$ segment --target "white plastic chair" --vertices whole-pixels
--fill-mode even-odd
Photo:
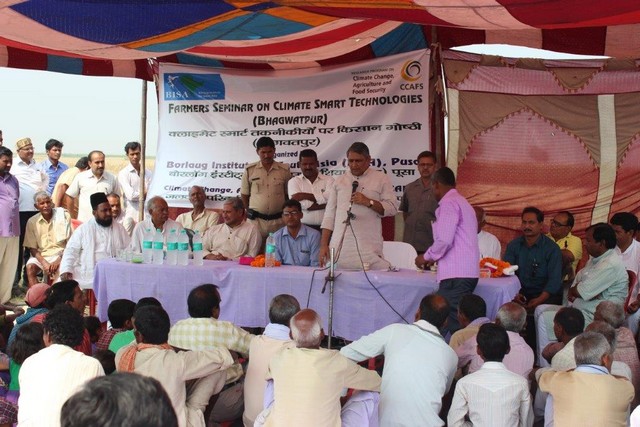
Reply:
[[[417,252],[413,246],[405,242],[393,241],[383,241],[383,256],[393,267],[402,268],[415,269],[415,259],[417,256]]]

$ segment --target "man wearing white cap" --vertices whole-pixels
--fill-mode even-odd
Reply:
[[[130,238],[123,226],[113,221],[111,210],[106,194],[102,193],[95,193],[90,196],[90,200],[93,211],[93,217],[77,228],[70,238],[64,251],[60,268],[60,280],[67,280],[72,279],[77,281],[82,289],[92,289],[95,264],[101,259],[114,257],[129,245]]]
[[[19,157],[13,164],[11,168],[11,174],[15,176],[18,180],[20,189],[19,206],[20,216],[20,225],[19,254],[18,261],[14,283],[14,292],[19,288],[23,265],[30,256],[30,252],[23,249],[23,245],[27,221],[38,212],[34,205],[34,195],[39,191],[46,191],[48,187],[49,178],[46,173],[41,171],[34,159],[34,150],[32,142],[30,138],[22,138],[16,142],[17,153]]]

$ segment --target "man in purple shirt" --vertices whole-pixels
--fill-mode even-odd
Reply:
[[[12,165],[12,152],[8,147],[0,146],[0,303],[6,303],[11,297],[11,291],[13,280],[16,270],[19,252],[19,237],[20,233],[19,210],[19,184],[16,178],[9,172]]]
[[[434,195],[439,204],[436,210],[436,220],[432,226],[434,242],[424,255],[416,257],[416,265],[421,268],[427,267],[437,262],[437,279],[440,285],[437,293],[446,298],[451,307],[451,312],[443,333],[456,331],[460,328],[457,318],[457,309],[459,301],[462,296],[473,292],[478,282],[479,274],[479,255],[477,221],[474,209],[455,189],[456,184],[454,172],[450,169],[445,167],[436,171],[432,177],[432,187]]]

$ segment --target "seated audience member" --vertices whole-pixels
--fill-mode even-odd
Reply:
[[[43,349],[45,346],[43,339],[44,330],[42,324],[38,323],[29,323],[20,328],[11,346],[11,355],[8,368],[11,378],[6,398],[11,402],[17,404],[20,391],[19,373],[24,362],[27,358]]]
[[[218,320],[221,300],[217,285],[205,284],[192,289],[189,294],[187,302],[189,314],[191,318],[178,321],[170,330],[168,343],[175,348],[189,350],[206,350],[220,347],[247,356],[249,352],[250,341],[254,336],[242,329],[229,322]],[[218,397],[212,411],[214,422],[220,422],[241,417],[243,410],[243,384],[241,380],[243,376],[242,366],[236,362],[226,371],[226,379],[225,386]]]
[[[180,223],[185,229],[189,229],[193,231],[198,231],[202,237],[207,230],[213,226],[218,224],[219,216],[216,212],[208,210],[205,207],[206,194],[201,186],[192,186],[189,193],[189,200],[193,206],[193,210],[179,215],[176,219],[176,222]]]
[[[526,310],[520,305],[512,301],[501,306],[496,316],[495,323],[505,328],[509,338],[510,352],[504,356],[503,364],[511,371],[522,376],[526,379],[533,367],[534,359],[534,353],[524,340],[520,335],[526,323]],[[458,367],[463,369],[468,366],[468,373],[476,372],[482,366],[483,362],[477,351],[477,343],[475,339],[469,339],[461,345],[455,350],[458,356]]]
[[[83,319],[85,328],[89,334],[90,338],[91,346],[92,351],[91,352],[91,356],[94,353],[96,344],[99,340],[103,332],[101,323],[97,316],[84,316]]]
[[[97,378],[88,382],[77,392],[66,401],[62,407],[60,421],[61,427],[110,427],[114,426],[145,427],[178,427],[178,421],[170,399],[160,383],[153,378],[131,373],[117,373],[113,375]]]
[[[276,259],[284,265],[313,266],[315,267],[319,265],[320,232],[302,223],[301,219],[303,215],[300,202],[293,200],[287,200],[283,207],[282,217],[285,225],[273,234],[276,244]]]
[[[549,422],[552,416],[555,425],[562,426],[623,426],[627,425],[629,405],[634,395],[633,386],[628,380],[616,377],[610,374],[612,358],[612,349],[602,334],[591,332],[586,332],[577,337],[574,345],[576,369],[572,371],[548,371],[543,373],[540,378],[539,385],[541,390],[550,394],[552,399],[545,413],[545,423]]]
[[[265,426],[299,426],[314,427],[339,426],[341,422],[340,396],[344,388],[352,388],[358,390],[379,391],[381,379],[377,372],[363,368],[345,357],[337,351],[319,348],[324,335],[319,315],[313,310],[305,309],[300,311],[291,318],[291,335],[297,347],[284,348],[271,358],[266,379],[273,379],[273,402],[270,413],[266,419]],[[370,418],[376,416],[375,411],[362,414],[367,418],[357,425],[368,426]],[[264,400],[270,402],[269,389]]]
[[[562,297],[562,255],[559,247],[549,238],[542,233],[544,222],[544,213],[535,207],[527,207],[522,211],[521,220],[522,218],[521,228],[524,234],[516,238],[508,244],[503,259],[513,265],[518,265],[519,268],[516,273],[521,283],[521,290],[513,300],[523,305],[531,313],[539,304],[560,304]]]
[[[616,339],[616,330],[610,325],[603,321],[594,321],[585,327],[585,332],[596,332],[604,336],[608,343],[613,353],[613,362],[610,370],[612,375],[620,376],[632,381],[632,373],[628,364],[623,361],[615,359]],[[572,366],[573,369],[576,366]]]
[[[468,294],[461,297],[458,307],[458,321],[462,329],[460,329],[453,334],[450,339],[449,344],[454,350],[468,339],[476,335],[479,328],[482,324],[492,322],[486,316],[486,303],[480,296],[473,294]]]
[[[135,225],[131,238],[130,249],[137,252],[142,252],[142,245],[146,229],[153,231],[161,229],[164,242],[164,248],[166,249],[167,238],[173,228],[178,233],[184,228],[177,222],[169,219],[169,208],[167,203],[161,196],[155,196],[148,200],[146,204],[147,211],[149,214],[144,220]]]
[[[585,324],[589,324],[592,320],[596,307],[601,301],[606,300],[621,304],[625,301],[628,291],[628,277],[620,256],[614,251],[616,239],[614,230],[608,224],[600,223],[587,228],[585,240],[586,249],[591,257],[585,266],[577,274],[568,292],[568,299],[572,306],[581,310],[585,319]],[[559,308],[559,306],[543,305],[536,309],[535,318],[538,340],[538,348],[540,352],[551,341],[548,331],[549,320]]]
[[[441,295],[431,294],[422,299],[412,325],[393,324],[357,340],[340,350],[343,355],[358,362],[383,354],[385,358],[380,399],[380,425],[404,425],[437,426],[444,425],[438,415],[442,405],[442,398],[450,388],[456,371],[457,359],[454,351],[446,344],[439,331],[446,322],[451,307]],[[424,354],[430,355],[425,359]]]
[[[226,348],[217,347],[201,351],[174,351],[167,342],[170,326],[169,316],[162,307],[146,306],[135,311],[134,328],[136,343],[121,348],[116,355],[117,371],[132,372],[158,379],[169,396],[181,427],[187,426],[202,427],[206,426],[203,414],[212,395],[219,392],[224,385],[225,371],[234,361]]]
[[[224,223],[213,226],[206,232],[203,238],[203,248],[205,255],[205,259],[212,260],[235,260],[243,256],[255,257],[258,253],[262,244],[262,239],[259,228],[251,222],[246,220],[245,211],[243,201],[239,198],[235,197],[226,200],[223,205],[221,213]]]
[[[71,219],[69,214],[64,208],[55,208],[49,195],[43,191],[34,194],[34,205],[39,213],[33,216],[27,221],[25,234],[24,247],[30,250],[30,257],[27,262],[26,267],[29,288],[39,282],[37,275],[42,272],[44,282],[57,279],[64,249],[71,234]]]
[[[478,353],[484,362],[481,368],[477,371],[464,377],[457,383],[447,421],[448,427],[455,427],[466,426],[465,417],[469,417],[471,425],[482,426],[533,426],[532,406],[528,382],[525,378],[508,370],[502,362],[505,356],[510,350],[508,334],[504,328],[495,324],[488,323],[481,326],[476,337]]]
[[[126,216],[122,209],[121,203],[121,199],[119,195],[115,193],[109,193],[107,197],[112,213],[113,221],[123,226],[123,227],[127,232],[130,237],[136,224],[136,220],[134,218]]]
[[[9,338],[14,326],[14,321],[25,313],[23,309],[19,307],[9,304],[4,305],[0,303],[0,350],[5,351],[8,346],[8,342]],[[12,314],[7,314],[9,310]]]
[[[542,352],[542,356],[550,365],[553,370],[567,370],[575,367],[574,348],[575,338],[583,332],[585,324],[583,315],[581,311],[572,307],[562,307],[556,314],[553,321],[554,325],[553,330],[558,342],[549,344]]]
[[[635,230],[640,226],[637,218],[633,213],[627,212],[618,212],[612,216],[609,222],[614,230],[616,237],[616,245],[615,252],[620,255],[627,271],[633,271],[636,275],[636,284],[632,290],[629,301],[628,314],[630,314],[626,322],[634,337],[638,334],[640,317],[640,297],[638,291],[638,276],[640,273],[640,243],[634,239]]]
[[[74,350],[83,340],[84,327],[82,317],[78,311],[63,303],[50,311],[43,324],[45,348],[27,358],[22,365],[19,375],[20,389],[18,421],[20,426],[27,427],[57,426],[62,405],[79,387],[92,378],[105,375],[99,361]]]
[[[76,229],[66,245],[60,267],[60,276],[62,280],[74,279],[78,281],[83,289],[93,288],[94,269],[97,262],[102,259],[116,257],[129,243],[130,238],[125,229],[119,224],[113,222],[110,205],[105,193],[95,193],[90,196],[90,200],[93,211],[93,218],[85,222]]]
[[[26,312],[16,318],[15,323],[8,339],[7,344],[8,348],[10,348],[12,343],[13,342],[18,331],[21,327],[31,322],[34,316],[48,312],[48,309],[45,304],[49,292],[50,286],[45,283],[39,283],[30,287],[27,291],[25,298],[25,302],[28,307]]]
[[[501,257],[501,246],[500,242],[496,236],[484,230],[483,229],[486,224],[486,214],[484,209],[478,206],[474,206],[474,209],[478,223],[478,240],[480,256],[480,259],[487,257],[498,259]]]
[[[78,284],[75,280],[64,280],[54,284],[49,291],[45,305],[51,310],[60,305],[69,305],[82,315],[84,313],[85,301],[81,290]],[[74,349],[83,353],[88,356],[92,356],[91,336],[85,327],[83,334],[83,338],[80,344]],[[33,317],[31,321],[34,322],[43,323],[49,312],[44,312]]]
[[[106,330],[101,336],[96,345],[96,350],[108,350],[111,341],[116,334],[123,331],[133,329],[132,318],[136,305],[133,301],[126,299],[116,299],[111,302],[108,307],[108,318],[112,328]]]
[[[604,321],[615,329],[616,334],[615,349],[613,353],[614,361],[618,361],[626,363],[631,370],[634,389],[640,392],[640,360],[637,349],[636,342],[632,333],[628,328],[622,326],[625,318],[623,306],[620,304],[616,304],[610,301],[602,301],[596,308],[594,316],[594,320]],[[638,402],[640,397],[637,392],[634,402]]]
[[[243,421],[245,427],[253,427],[256,418],[263,408],[265,381],[265,377],[271,357],[281,349],[296,347],[290,337],[290,330],[289,326],[291,317],[300,310],[299,302],[292,295],[281,294],[272,299],[269,306],[269,322],[262,335],[253,337],[250,343],[249,354],[249,362],[247,366],[244,387],[244,406]]]
[[[93,357],[98,360],[103,368],[105,375],[110,375],[116,371],[115,360],[115,355],[112,351],[108,350],[98,350],[94,352]]]
[[[131,329],[122,331],[115,334],[112,339],[108,347],[109,350],[115,353],[117,353],[119,349],[131,343],[135,342],[135,335],[133,329],[134,320],[135,316],[135,311],[142,307],[147,306],[151,306],[162,307],[161,303],[157,299],[153,297],[144,297],[139,300],[135,306],[133,314],[130,320],[132,327]]]
[[[582,257],[582,242],[579,237],[572,235],[571,231],[574,225],[574,217],[569,211],[561,211],[556,214],[552,220],[550,226],[550,231],[547,237],[551,238],[560,248],[562,255],[562,274],[563,282],[569,281],[570,284],[575,276],[577,266]]]

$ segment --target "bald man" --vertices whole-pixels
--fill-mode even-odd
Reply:
[[[181,214],[176,218],[176,222],[180,223],[185,228],[198,231],[202,237],[208,229],[213,226],[218,224],[219,216],[216,212],[207,210],[205,207],[206,196],[203,188],[199,186],[192,186],[189,193],[189,200],[193,206],[193,210]]]
[[[172,229],[176,229],[177,236],[183,228],[178,222],[169,219],[168,208],[167,202],[161,196],[155,196],[148,200],[146,206],[149,216],[135,226],[132,234],[130,247],[133,251],[142,252],[142,244],[144,237],[145,230],[149,229],[152,231],[159,229],[163,233],[164,249],[166,250],[167,239]]]
[[[290,321],[291,336],[297,347],[286,348],[271,358],[267,379],[273,379],[273,396],[275,400],[264,426],[298,425],[323,427],[344,425],[341,416],[340,396],[344,388],[375,391],[379,390],[381,381],[377,372],[363,368],[348,359],[335,350],[330,350],[319,348],[324,335],[319,315],[313,310],[305,309],[294,315]],[[377,410],[367,414],[369,419],[377,418]],[[364,420],[356,425],[366,426],[368,420]],[[266,393],[268,399],[270,389]]]

